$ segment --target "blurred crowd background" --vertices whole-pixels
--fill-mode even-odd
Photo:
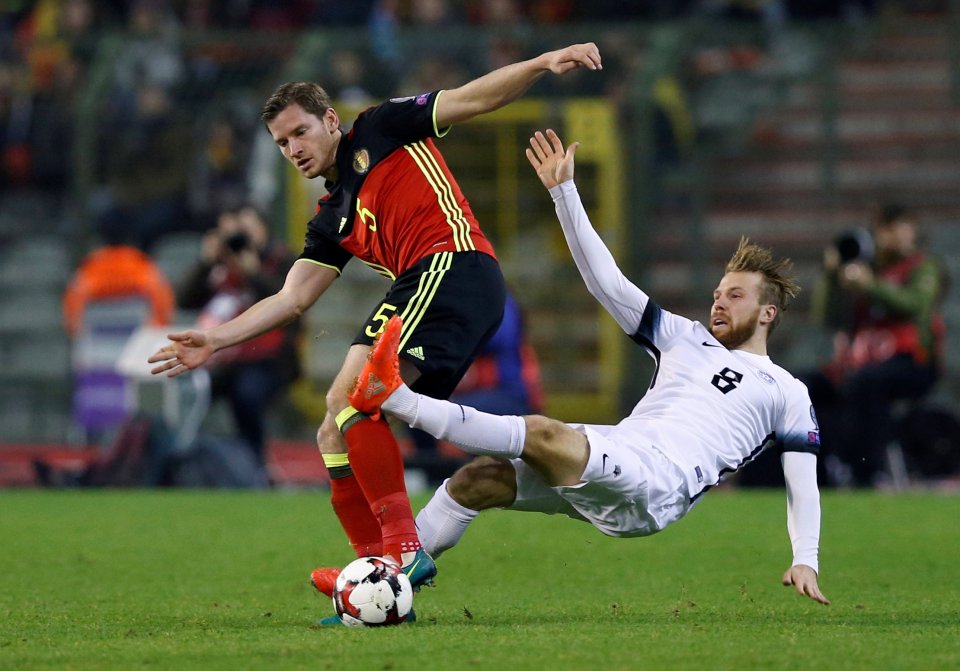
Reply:
[[[604,72],[545,79],[507,109],[457,128],[439,144],[497,250],[519,307],[547,413],[565,420],[612,422],[627,412],[645,390],[652,364],[596,306],[580,285],[547,200],[521,154],[532,130],[549,126],[582,143],[577,176],[592,216],[626,271],[663,306],[696,319],[707,318],[713,286],[741,234],[793,258],[805,291],[771,341],[773,358],[799,375],[834,365],[837,339],[852,327],[817,315],[812,299],[827,273],[825,257],[861,232],[871,237],[883,208],[900,207],[917,230],[917,248],[937,262],[938,284],[920,318],[937,321],[938,343],[930,384],[884,398],[882,444],[868,457],[848,455],[825,441],[825,484],[903,487],[915,482],[955,483],[960,464],[956,401],[960,392],[960,360],[951,348],[960,333],[960,296],[948,286],[960,266],[960,4],[947,0],[272,0],[9,0],[0,4],[0,484],[75,483],[100,477],[78,468],[133,444],[179,451],[222,435],[250,448],[254,464],[266,465],[265,483],[309,483],[323,470],[310,444],[323,410],[323,395],[359,322],[387,286],[375,273],[352,267],[294,331],[273,342],[286,367],[267,371],[240,356],[186,382],[155,381],[114,367],[136,326],[187,326],[224,318],[276,282],[299,249],[318,189],[289,172],[258,119],[261,103],[283,81],[309,79],[327,87],[344,119],[382,99],[460,85],[487,71],[573,42],[595,41],[603,53]],[[408,457],[419,464],[455,462],[461,455],[447,446],[419,447],[411,438]],[[245,384],[221,374],[243,363],[260,376]],[[247,407],[263,408],[264,426],[245,426],[241,420]],[[857,460],[872,463],[868,474],[858,477]],[[126,484],[146,478],[141,462]],[[202,484],[199,467],[181,479]]]

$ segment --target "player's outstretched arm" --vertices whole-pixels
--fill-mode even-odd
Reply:
[[[532,59],[505,66],[478,78],[456,89],[446,90],[438,97],[436,111],[436,126],[441,129],[502,107],[523,95],[535,81],[548,72],[560,75],[579,68],[594,70],[603,69],[598,47],[593,42],[573,45],[543,54]]]
[[[588,290],[604,307],[627,333],[633,334],[639,326],[649,297],[623,275],[610,252],[592,226],[573,182],[576,142],[565,150],[561,140],[555,132],[548,129],[545,133],[537,132],[530,141],[530,148],[526,150],[527,158],[554,200],[559,221],[572,256]]]
[[[806,596],[815,601],[824,605],[830,605],[830,601],[823,595],[818,584],[818,577],[816,571],[811,567],[799,564],[791,567],[784,574],[782,580],[783,585],[788,586],[793,586],[796,590],[798,594]]]
[[[284,286],[279,292],[260,301],[241,314],[225,323],[207,330],[193,330],[168,334],[170,343],[149,357],[147,362],[160,364],[151,369],[152,374],[166,373],[168,377],[175,377],[204,364],[215,352],[246,341],[292,321],[304,313],[329,287],[338,275],[334,269],[301,260],[295,263],[288,273]]]
[[[804,452],[784,451],[781,457],[786,487],[787,501],[787,526],[793,550],[793,565],[783,576],[783,585],[793,585],[799,593],[826,605],[830,603],[820,591],[817,580],[820,525],[820,498],[816,475],[817,461],[816,455]],[[803,405],[805,411],[809,406],[808,397]]]

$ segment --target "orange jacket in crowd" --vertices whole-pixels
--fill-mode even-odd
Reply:
[[[175,306],[174,294],[170,283],[150,257],[135,247],[118,245],[104,247],[89,254],[83,261],[68,285],[64,298],[64,313],[66,328],[71,337],[81,330],[84,310],[89,302],[107,299],[143,296],[150,304],[149,324],[159,326],[170,324]]]

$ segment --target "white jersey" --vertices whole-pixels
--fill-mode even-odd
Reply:
[[[610,435],[625,441],[630,434],[650,442],[683,471],[692,500],[696,500],[703,492],[756,457],[763,449],[775,444],[785,450],[817,453],[819,434],[809,395],[803,384],[767,357],[736,350],[728,350],[716,340],[702,324],[667,312],[648,299],[638,304],[637,325],[633,338],[648,349],[658,363],[650,388],[631,413],[614,428]]]
[[[589,223],[572,180],[550,189],[569,247],[590,292],[610,312],[624,331],[653,356],[657,364],[649,390],[628,416],[606,434],[622,444],[652,444],[683,471],[691,500],[696,501],[702,493],[756,457],[764,448],[776,444],[786,451],[819,452],[819,431],[806,386],[765,356],[724,348],[702,324],[663,310],[623,275]]]

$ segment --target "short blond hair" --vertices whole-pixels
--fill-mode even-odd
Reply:
[[[738,247],[725,268],[725,273],[738,272],[756,272],[763,276],[760,299],[763,304],[771,304],[777,306],[777,313],[770,325],[768,333],[772,333],[780,321],[782,313],[786,311],[790,303],[800,293],[800,286],[791,273],[794,263],[788,258],[775,259],[770,249],[751,243],[747,237],[741,237]]]

